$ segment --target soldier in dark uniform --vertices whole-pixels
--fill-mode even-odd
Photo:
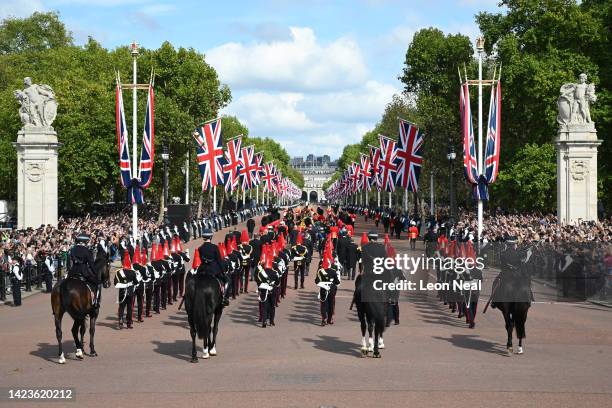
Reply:
[[[315,279],[315,283],[319,288],[318,298],[320,302],[321,322],[321,326],[334,323],[333,317],[335,312],[335,300],[337,289],[341,282],[340,277],[337,270],[329,257],[325,257],[320,266]]]
[[[346,228],[342,228],[340,231],[340,236],[337,241],[336,250],[337,256],[339,261],[342,266],[345,273],[348,271],[347,264],[347,248],[350,241],[350,237],[348,236]]]
[[[305,269],[306,264],[305,259],[308,255],[308,251],[307,247],[303,245],[303,238],[302,233],[299,233],[296,241],[296,245],[292,247],[291,252],[291,258],[294,262],[294,289],[298,290],[298,277],[300,282],[300,288],[304,289]]]
[[[115,288],[119,289],[118,296],[118,329],[122,329],[124,321],[124,314],[127,308],[127,329],[133,329],[133,307],[134,285],[136,282],[136,274],[132,267],[129,256],[129,253],[125,252],[122,267],[115,276],[114,281]]]
[[[132,266],[135,272],[134,292],[133,301],[135,301],[137,305],[137,322],[143,322],[144,298],[145,287],[144,278],[146,274],[146,267],[142,264],[141,259],[141,251],[140,247],[136,246],[135,248],[133,261]],[[133,304],[132,307],[133,310]]]
[[[83,278],[89,285],[94,295],[93,304],[94,308],[99,306],[100,288],[100,277],[95,274],[93,269],[94,261],[92,252],[86,245],[89,241],[89,236],[81,235],[76,238],[76,245],[71,249],[70,253],[71,269],[69,273],[69,277]]]
[[[276,301],[274,291],[279,282],[279,277],[277,272],[273,268],[273,260],[271,255],[266,256],[265,265],[258,265],[256,276],[256,281],[258,285],[258,297],[259,301],[262,306],[260,310],[262,313],[262,328],[266,328],[268,321],[271,326],[275,326],[275,315]]]
[[[255,221],[251,218],[249,218],[246,223],[248,234],[249,236],[253,236],[253,234],[255,227]]]
[[[246,229],[242,231],[240,242],[238,249],[240,253],[241,269],[240,292],[248,293],[248,286],[250,269],[251,261],[250,259],[252,255],[253,251],[253,247],[249,243],[249,235]]]
[[[145,317],[151,317],[151,312],[155,274],[154,268],[149,261],[148,263],[147,250],[144,246],[141,251],[141,261],[144,267],[144,273],[142,277],[143,278],[145,297]]]
[[[346,245],[345,255],[346,259],[346,269],[347,279],[354,280],[356,274],[357,266],[360,256],[360,251],[359,247],[352,238],[348,238],[350,239]]]
[[[433,257],[435,253],[438,239],[438,235],[437,234],[433,228],[429,228],[423,239],[425,243],[425,248],[426,256],[429,257]]]
[[[255,269],[259,263],[262,251],[262,244],[260,239],[258,235],[254,235],[254,238],[249,241],[249,244],[252,248],[252,252],[250,260],[250,267],[252,272],[250,277],[250,281],[254,279]]]
[[[382,222],[384,230],[384,233],[388,233],[389,232],[390,220],[389,214],[385,212],[382,216]]]
[[[21,306],[22,303],[21,298],[21,283],[23,279],[22,267],[23,263],[19,257],[15,256],[16,257],[10,258],[9,267],[10,267],[9,271],[10,275],[11,289],[13,300],[13,306]]]
[[[203,232],[204,243],[197,249],[201,263],[200,269],[205,273],[217,279],[224,285],[227,283],[227,279],[223,271],[223,261],[218,247],[211,242],[213,235],[213,231],[207,228]],[[230,291],[225,290],[223,304],[225,306],[229,305],[228,292]]]

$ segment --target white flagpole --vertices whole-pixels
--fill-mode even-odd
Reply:
[[[408,192],[407,187],[404,191],[404,195],[403,198],[404,202],[403,204],[404,212],[407,212],[408,210]]]
[[[133,144],[132,155],[133,153],[132,162],[132,178],[135,179],[138,173],[137,164],[138,162],[137,155],[137,91],[136,87],[137,81],[137,59],[139,52],[136,42],[134,41],[131,48],[131,53],[133,60],[133,115],[132,132]],[[138,240],[138,207],[136,203],[132,203],[132,232],[134,240]]]
[[[389,201],[389,206],[391,209],[392,205],[392,192],[390,192],[388,193]]]
[[[381,205],[381,197],[380,190],[377,190],[377,207],[380,207]]]
[[[435,213],[434,208],[434,178],[432,173],[430,176],[430,212],[433,217]]]
[[[484,49],[484,37],[477,37],[478,63],[478,174],[479,176],[483,174],[483,162],[482,139],[483,134],[482,123],[483,112],[482,99],[482,56]],[[479,198],[478,203],[478,241],[480,242],[482,237],[483,223],[483,200]]]
[[[217,204],[217,200],[216,187],[217,186],[213,187],[213,205],[212,212],[216,212]]]

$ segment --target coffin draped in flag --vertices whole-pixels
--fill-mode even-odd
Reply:
[[[413,124],[400,118],[399,123],[399,136],[397,145],[395,162],[397,167],[396,180],[396,184],[409,191],[418,192],[418,183],[423,159],[422,154],[424,138],[422,132]]]
[[[208,122],[197,128],[194,133],[194,137],[196,144],[196,151],[199,170],[202,177],[202,191],[207,190],[223,183],[223,167],[225,163],[222,141],[221,124],[221,119],[219,118]]]
[[[380,170],[380,180],[382,184],[382,188],[389,192],[393,192],[395,189],[395,181],[397,169],[396,160],[396,142],[388,137],[381,135],[379,135],[381,157],[379,162]]]
[[[239,180],[240,158],[242,134],[236,137],[231,139],[227,142],[227,148],[225,152],[225,163],[223,166],[223,171],[224,179],[223,181],[226,191],[233,192],[238,186]]]
[[[475,144],[474,139],[474,132],[470,105],[469,90],[469,85],[466,83],[462,85],[460,96],[460,106],[462,129],[463,133],[464,173],[467,180],[472,186],[474,199],[479,200],[488,200],[488,191],[485,176],[479,175]]]
[[[128,133],[125,116],[121,84],[117,77],[116,92],[116,128],[118,141],[119,163],[122,186],[127,189],[127,201],[133,204],[144,204],[144,199],[142,190],[148,188],[152,180],[152,176],[154,155],[154,95],[152,83],[150,83],[148,88],[147,103],[143,133],[143,143],[141,153],[140,164],[138,170],[138,176],[134,177],[136,169],[132,173],[132,168],[130,158],[128,138]]]

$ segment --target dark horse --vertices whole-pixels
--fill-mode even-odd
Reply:
[[[65,361],[62,344],[62,335],[61,324],[63,315],[67,312],[71,316],[74,321],[72,328],[72,332],[76,347],[76,358],[83,359],[84,336],[86,328],[85,323],[86,316],[90,317],[90,352],[89,356],[93,357],[97,356],[94,345],[95,325],[99,311],[99,307],[94,307],[91,290],[85,281],[78,278],[69,276],[54,286],[51,295],[51,304],[54,317],[56,333],[59,348],[58,353],[59,358],[58,362],[63,365]],[[110,287],[110,267],[107,255],[99,251],[94,262],[94,272],[102,283],[105,288]]]
[[[380,287],[380,283],[390,283],[392,279],[390,271],[386,270],[381,274],[375,274],[373,267],[375,258],[381,258],[383,259],[387,257],[386,250],[382,244],[374,242],[370,242],[362,248],[362,252],[363,272],[356,278],[355,285],[355,291],[353,297],[353,301],[357,308],[357,311],[361,326],[362,337],[361,352],[362,357],[366,357],[370,351],[375,359],[381,357],[379,350],[384,348],[383,334],[385,327],[385,320],[388,295],[387,290],[374,290]],[[369,339],[366,342],[366,329],[367,327]],[[376,283],[379,279],[381,282]]]
[[[522,341],[526,336],[525,327],[528,311],[530,307],[532,298],[531,283],[531,277],[525,268],[519,266],[507,265],[493,283],[494,287],[494,292],[492,296],[493,301],[491,306],[500,310],[503,315],[507,332],[507,349],[508,355],[512,355],[513,351],[512,339],[513,335],[513,330],[516,329],[516,333],[519,340],[517,354],[524,354]]]
[[[185,307],[188,317],[192,342],[192,357],[191,362],[195,363],[198,362],[196,350],[196,334],[199,339],[203,339],[203,353],[202,358],[207,359],[211,356],[217,355],[216,346],[216,339],[219,323],[223,309],[221,288],[219,281],[202,270],[206,266],[202,264],[195,275],[188,272],[185,287]]]

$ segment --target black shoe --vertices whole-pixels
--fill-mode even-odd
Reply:
[[[275,325],[274,321],[271,321],[270,324],[270,326],[275,326]]]
[[[224,307],[225,306],[229,306],[229,299],[225,298],[224,298],[222,303]]]
[[[262,326],[262,328],[266,328],[266,325],[267,327],[265,320],[262,324],[261,328]]]

